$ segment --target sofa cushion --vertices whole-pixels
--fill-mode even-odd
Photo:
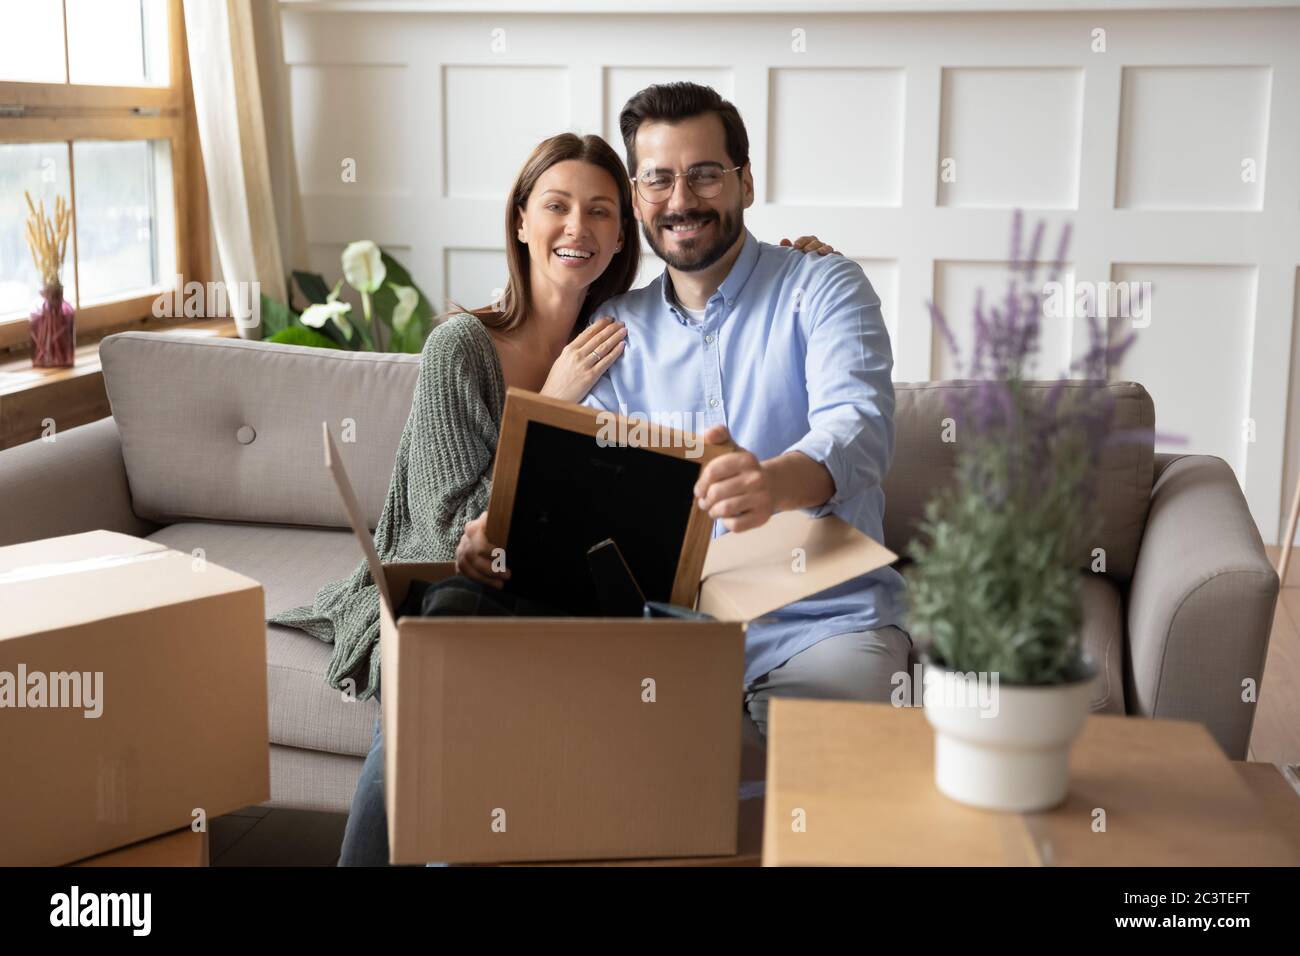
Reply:
[[[419,369],[419,355],[341,351],[169,333],[125,332],[105,338],[99,347],[105,385],[119,431],[135,514],[163,524],[192,518],[346,528],[347,519],[323,459],[321,422],[329,423],[369,526],[376,526],[388,490],[399,439],[410,409]]]
[[[264,806],[339,813],[349,812],[363,765],[361,758],[271,744],[270,748],[271,798]]]
[[[289,607],[311,604],[321,585],[350,574],[363,558],[351,532],[212,522],[191,522],[169,525],[149,537],[183,553],[203,549],[202,558],[263,583],[267,616]],[[267,624],[269,739],[272,744],[363,757],[368,751],[378,710],[377,701],[347,702],[323,678],[333,647],[296,629]]]
[[[925,504],[941,489],[955,480],[957,442],[944,440],[945,418],[955,417],[949,403],[960,393],[975,389],[979,383],[964,380],[941,382],[896,384],[895,451],[891,467],[883,483],[886,499],[884,526],[886,546],[903,556],[923,519]],[[1101,513],[1100,530],[1094,537],[1078,543],[1081,566],[1091,565],[1093,548],[1104,548],[1107,574],[1123,584],[1131,579],[1153,485],[1153,439],[1150,435],[1141,441],[1115,444],[1104,450],[1099,471],[1096,504]],[[1155,415],[1151,396],[1137,383],[1111,383],[1105,387],[1115,403],[1114,430],[1154,429]],[[1031,393],[1045,399],[1052,382],[1029,383]],[[961,424],[958,420],[955,435],[960,436]]]
[[[1123,673],[1125,621],[1121,591],[1106,575],[1088,573],[1083,576],[1082,597],[1084,617],[1082,639],[1085,650],[1095,661],[1099,672],[1094,696],[1091,702],[1092,712],[1125,715],[1124,677]]]

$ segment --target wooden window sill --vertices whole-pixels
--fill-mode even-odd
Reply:
[[[103,418],[111,413],[104,385],[98,352],[100,339],[77,346],[74,364],[71,368],[49,369],[32,369],[30,353],[19,353],[7,359],[0,355],[0,450],[42,437],[45,420],[52,419],[56,430],[61,431]],[[184,322],[163,323],[155,322],[133,327],[143,331],[182,331],[198,335],[228,338],[238,337],[234,322],[229,319],[207,319]]]

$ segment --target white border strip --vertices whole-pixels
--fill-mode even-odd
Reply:
[[[649,15],[766,14],[903,13],[1051,13],[1097,11],[1125,12],[1199,10],[1232,10],[1300,8],[1300,0],[806,0],[800,3],[789,0],[617,0],[446,0],[278,0],[284,11],[335,13],[550,14]]]

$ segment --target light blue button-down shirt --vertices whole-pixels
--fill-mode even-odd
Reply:
[[[892,352],[878,297],[858,264],[841,256],[818,256],[760,242],[746,230],[744,245],[728,276],[707,303],[704,322],[692,323],[676,302],[668,272],[645,287],[611,299],[592,314],[624,321],[629,332],[624,353],[584,400],[588,406],[629,415],[637,414],[700,433],[715,424],[726,425],[736,442],[762,460],[797,450],[828,468],[836,489],[830,500],[809,514],[835,513],[878,542],[883,540],[884,494],[881,485],[894,449]],[[795,603],[753,623],[747,629],[745,683],[749,683],[823,639],[846,632],[904,624],[904,579],[894,568],[885,567]],[[714,537],[726,532],[719,520],[713,528]]]

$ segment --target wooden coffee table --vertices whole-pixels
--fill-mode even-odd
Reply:
[[[767,785],[762,858],[764,865],[1060,865],[1067,866],[1300,865],[1300,798],[1288,806],[1286,782],[1273,769],[1271,779],[1261,765],[1233,765],[1200,723],[1091,715],[1072,752],[1070,794],[1060,808],[1033,814],[1000,813],[963,806],[940,794],[933,784],[933,734],[920,709],[854,702],[773,699],[769,713]],[[1105,831],[1093,827],[1103,810]]]

